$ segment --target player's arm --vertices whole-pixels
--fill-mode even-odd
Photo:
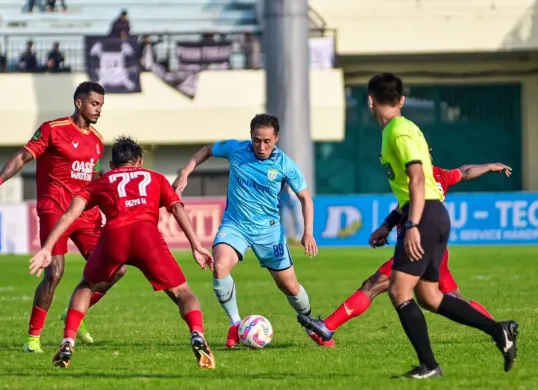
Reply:
[[[180,202],[176,202],[171,206],[169,210],[174,217],[177,222],[184,233],[190,244],[192,249],[195,250],[202,247],[202,246],[196,235],[190,219],[186,211],[185,210],[184,205]]]
[[[173,203],[169,210],[173,215],[189,242],[191,246],[194,259],[204,271],[208,268],[213,271],[213,257],[202,245],[198,239],[195,232],[190,219],[184,208],[183,204],[180,201]]]
[[[224,158],[228,158],[231,151],[235,149],[239,141],[233,140],[226,140],[217,142],[214,144],[204,146],[198,151],[194,155],[184,167],[179,172],[178,176],[172,185],[176,192],[181,193],[186,188],[189,175],[200,165],[207,161],[211,156]]]
[[[303,190],[296,193],[296,194],[301,204],[302,211],[304,223],[304,233],[313,236],[314,207],[312,197],[307,188]]]
[[[26,164],[34,159],[34,157],[27,148],[22,148],[5,164],[0,173],[0,185],[8,180],[18,173]]]
[[[402,212],[398,205],[396,208],[394,208],[384,220],[380,227],[379,227],[371,234],[369,238],[369,242],[370,246],[374,248],[381,247],[388,244],[387,238],[390,234],[394,227],[398,225],[401,221],[402,217]]]
[[[458,168],[461,174],[460,181],[466,181],[475,179],[480,177],[488,173],[493,172],[500,172],[505,173],[505,175],[509,177],[512,172],[512,168],[508,166],[501,163],[488,163],[490,164],[466,165],[462,166]]]
[[[199,150],[198,150],[184,167],[180,170],[180,174],[186,175],[190,175],[198,166],[202,164],[209,159],[212,155],[212,145],[206,145]]]
[[[51,134],[50,126],[46,123],[43,123],[40,127],[34,134],[28,143],[15,154],[4,166],[0,174],[0,185],[15,175],[29,162],[34,159],[36,159],[45,152],[49,145]]]
[[[317,254],[318,250],[313,231],[314,211],[314,207],[312,197],[310,192],[307,188],[307,183],[302,173],[294,161],[288,158],[285,162],[284,169],[285,181],[296,195],[300,202],[303,216],[304,230],[302,241],[307,256],[311,257]]]

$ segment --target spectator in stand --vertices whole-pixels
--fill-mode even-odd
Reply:
[[[261,69],[261,45],[259,39],[250,32],[246,32],[244,35],[242,45],[242,50],[245,56],[245,69]]]
[[[2,54],[1,47],[0,50],[0,72],[5,72],[6,70],[7,64],[7,60],[5,54]]]
[[[27,12],[29,13],[33,12],[34,7],[37,7],[39,11],[44,11],[44,7],[43,0],[27,0],[23,9],[23,12]]]
[[[57,11],[56,2],[58,1],[54,0],[46,0],[45,9],[49,12],[53,12]],[[62,9],[62,11],[66,12],[67,11],[67,7],[65,3],[65,0],[60,0],[60,5]]]
[[[130,23],[128,19],[128,14],[126,10],[123,10],[118,18],[112,22],[109,37],[124,38],[128,36],[130,31]]]
[[[26,49],[20,56],[18,64],[19,70],[23,72],[37,72],[39,69],[37,59],[34,50],[34,45],[33,41],[28,41],[27,44]]]
[[[53,12],[57,11],[56,4],[57,0],[27,0],[22,12],[33,12],[34,7],[37,7],[39,11],[43,12],[44,11]],[[67,11],[67,7],[64,0],[60,0],[60,5],[63,11]]]
[[[55,42],[51,51],[49,52],[46,67],[48,72],[63,72],[70,71],[70,69],[64,66],[64,55],[60,50],[60,46],[59,42]]]

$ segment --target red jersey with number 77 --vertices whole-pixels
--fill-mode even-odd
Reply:
[[[92,181],[94,173],[99,171],[99,159],[103,156],[104,146],[101,135],[92,127],[87,130],[80,129],[72,121],[69,116],[42,124],[25,147],[32,155],[36,161],[37,211],[40,216],[48,213],[61,215],[68,207],[74,195],[82,188]],[[91,219],[100,217],[99,211],[95,209],[84,214]]]
[[[87,202],[87,208],[98,206],[106,218],[106,227],[115,228],[142,221],[148,221],[158,225],[160,208],[165,206],[169,212],[171,206],[177,203],[182,203],[180,199],[168,181],[162,174],[149,170],[132,166],[126,166],[111,170],[92,182],[76,194]]]

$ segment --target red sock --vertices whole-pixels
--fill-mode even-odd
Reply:
[[[470,305],[475,309],[486,316],[491,319],[494,319],[492,315],[488,312],[486,308],[479,303],[475,301],[470,301]]]
[[[64,333],[64,338],[68,338],[75,339],[79,328],[81,323],[86,314],[73,309],[68,309],[67,316],[65,324]]]
[[[371,302],[368,296],[360,290],[358,290],[351,296],[328,317],[325,320],[325,324],[329,330],[334,331],[343,324],[351,319],[361,315],[369,308]]]
[[[191,333],[195,331],[202,333],[204,332],[203,317],[202,312],[198,310],[194,310],[189,312],[184,316],[185,321],[187,324]]]
[[[105,295],[107,293],[94,292],[90,300],[89,307],[91,307],[101,300]]]
[[[39,337],[44,327],[45,320],[48,312],[47,311],[36,306],[33,306],[31,315],[29,323],[29,328],[28,333],[30,336],[34,336]]]

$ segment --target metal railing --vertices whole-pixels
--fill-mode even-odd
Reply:
[[[75,72],[85,72],[85,48],[84,37],[79,34],[52,34],[42,34],[31,39],[34,45],[34,51],[38,62],[43,69],[54,43],[58,42],[64,58],[64,64],[67,70]],[[200,32],[179,33],[169,32],[163,34],[149,34],[160,42],[154,46],[158,62],[167,63],[170,69],[174,70],[177,66],[177,60],[175,54],[176,42],[187,41],[198,41],[208,33]],[[7,72],[19,72],[18,63],[21,54],[25,51],[27,42],[29,38],[28,34],[19,33],[0,36],[0,56],[4,55],[7,60]],[[245,50],[242,43],[246,34],[242,33],[224,33],[215,35],[217,40],[221,39],[233,42],[233,52],[230,65],[232,69],[245,69],[247,65]],[[336,30],[323,28],[310,28],[310,36],[331,36],[336,40]],[[256,38],[261,42],[262,34],[251,34]],[[263,61],[263,44],[262,49],[262,63]]]

